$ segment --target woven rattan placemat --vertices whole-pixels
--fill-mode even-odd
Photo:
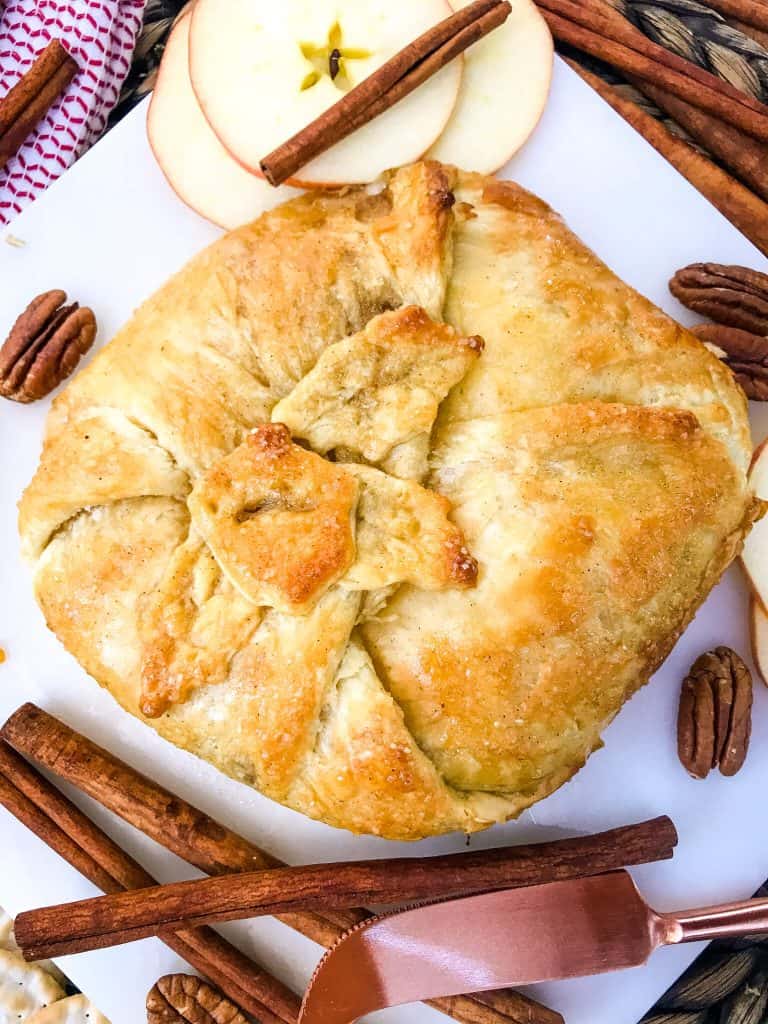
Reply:
[[[768,1024],[768,937],[712,943],[648,1013],[641,1024]],[[610,0],[650,38],[728,80],[768,103],[768,37],[757,30],[725,21],[697,0]],[[142,32],[135,53],[132,69],[110,121],[114,124],[152,89],[167,34],[185,0],[148,0]],[[571,50],[568,54],[590,67],[659,118],[675,133],[685,137],[685,132],[627,84],[610,69]],[[768,896],[768,882],[758,895]]]

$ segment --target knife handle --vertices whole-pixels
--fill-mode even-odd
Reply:
[[[752,899],[746,901],[723,904],[700,909],[657,914],[663,923],[664,942],[668,944],[745,936],[757,933],[768,933],[768,899]]]

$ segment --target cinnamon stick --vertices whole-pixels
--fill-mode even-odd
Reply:
[[[611,17],[607,16],[602,8],[593,6],[595,0],[590,3],[576,3],[572,0],[539,0],[539,6],[555,38],[607,62],[626,73],[650,82],[737,127],[748,134],[768,143],[768,107],[708,72],[653,43],[616,12],[611,10]]]
[[[251,871],[283,866],[282,862],[124,763],[105,750],[29,702],[20,708],[5,723],[0,734],[16,750],[33,758],[190,864],[211,876],[238,871]],[[349,911],[329,919],[308,913],[283,921],[314,941],[328,947],[348,928],[371,915],[361,910],[356,913]]]
[[[504,22],[511,11],[509,0],[477,0],[424,33],[379,68],[306,127],[265,157],[260,164],[261,171],[271,184],[277,186],[291,177],[314,158],[399,102],[465,50]]]
[[[768,256],[768,205],[746,188],[682,140],[674,136],[654,118],[602,80],[573,61],[568,60],[569,65],[589,84],[673,166],[762,252]]]
[[[188,803],[160,786],[46,712],[29,703],[17,710],[0,730],[0,734],[17,750],[32,757],[183,859],[209,874],[276,866],[282,863]],[[562,1016],[526,996],[504,989],[493,993],[493,1004],[478,995],[463,995],[429,1000],[429,1004],[463,1024],[563,1024]],[[327,948],[349,928],[371,916],[370,911],[358,909],[279,915],[279,920]]]
[[[744,183],[763,199],[768,201],[768,156],[765,146],[747,134],[664,90],[638,79],[631,79],[632,84],[682,127],[692,137],[724,164]]]
[[[463,995],[443,997],[424,1000],[425,1004],[452,1018],[461,1024],[491,1024],[495,1021],[511,1024],[565,1024],[562,1015],[539,1003],[530,996],[506,988],[495,991],[494,995],[498,996],[497,1004],[493,1004],[482,998],[484,994]]]
[[[599,835],[540,844],[426,858],[407,858],[288,867],[186,881],[43,908],[19,914],[15,924],[15,936],[27,959],[33,960],[112,946],[177,930],[286,911],[343,907],[363,902],[387,904],[452,897],[582,877],[653,859],[672,857],[677,833],[670,820],[664,818]]]
[[[36,97],[44,83],[51,79],[62,66],[73,60],[59,39],[52,39],[38,56],[30,67],[0,101],[0,137],[4,134],[16,120],[27,105]]]
[[[78,808],[4,742],[0,741],[0,803],[37,836],[97,887],[108,893],[155,886],[156,880],[116,844]],[[296,1024],[300,1000],[292,992],[211,929],[203,929],[164,935],[163,939],[170,948],[218,986],[228,996],[264,1024]]]
[[[746,24],[762,30],[768,30],[768,5],[762,0],[707,0],[707,6],[724,16],[734,18]]]
[[[650,39],[607,0],[538,0],[539,5],[604,37],[648,58],[663,67],[689,78],[727,98],[764,116],[768,116],[768,108],[754,97],[739,89],[729,82]]]
[[[535,1024],[531,1015],[529,997],[508,989],[503,990],[491,990],[475,993],[475,1006],[479,1003],[501,1012],[508,1012],[512,1001],[515,1008],[515,1020],[519,1020],[528,1024]],[[546,1011],[551,1016],[553,1024],[564,1024],[562,1017],[553,1011]],[[469,1018],[466,1024],[480,1024],[481,1012]],[[445,997],[448,1002],[457,997]],[[543,1006],[541,1010],[547,1010]]]
[[[37,836],[54,849],[57,853],[80,873],[105,893],[119,892],[123,887],[109,872],[62,829],[28,796],[11,781],[12,777],[17,779],[25,762],[4,743],[0,743],[0,804]],[[153,885],[155,880],[144,877],[143,869],[132,861],[130,867],[126,864],[126,871],[135,871],[141,885]],[[33,776],[42,788],[45,782],[36,772]],[[28,765],[30,777],[35,771]],[[84,825],[82,832],[87,835],[88,828]],[[68,804],[66,809],[71,810],[75,805]]]
[[[79,70],[77,65],[58,40],[53,40],[22,78],[0,102],[0,168],[16,153],[31,132],[67,87]]]
[[[766,115],[766,106],[753,96],[725,79],[648,37],[616,8],[612,0],[586,0],[582,4],[572,0],[540,0],[547,6],[552,5],[555,11],[585,27],[595,30],[607,38],[619,43],[700,84],[760,114]]]
[[[528,996],[510,989],[494,991],[475,993],[471,999],[466,996],[451,996],[425,1000],[426,1004],[452,1017],[463,1024],[486,1024],[489,1016],[497,1016],[503,1012],[502,1019],[519,1024],[564,1024],[563,1016],[534,1001]]]

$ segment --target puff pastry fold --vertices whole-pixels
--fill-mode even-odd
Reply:
[[[745,399],[728,370],[689,333],[622,282],[583,245],[544,203],[518,186],[428,162],[393,171],[383,190],[353,189],[301,196],[214,243],[159,290],[53,403],[39,467],[20,504],[20,534],[47,622],[93,677],[160,734],[290,807],[336,826],[401,839],[484,827],[517,814],[555,789],[580,768],[623,703],[652,675],[736,553],[760,508],[745,480],[751,449]]]

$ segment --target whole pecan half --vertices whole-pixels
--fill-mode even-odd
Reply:
[[[247,1019],[239,1008],[227,999],[217,990],[196,976],[180,974],[162,976],[148,994],[146,1002],[148,1024],[248,1024]]]
[[[72,373],[83,354],[92,346],[96,332],[96,321],[92,311],[75,303],[64,307],[66,293],[60,290],[52,290],[35,298],[17,319],[0,351],[0,396],[26,403],[46,396]]]
[[[693,328],[693,333],[702,340],[714,346],[722,352],[722,357],[749,398],[758,401],[768,401],[768,338],[738,328],[725,326],[720,324],[702,324]]]
[[[670,291],[683,305],[724,325],[741,329],[759,335],[768,335],[768,274],[738,266],[730,266],[711,263],[696,263],[678,270],[669,283]]]
[[[711,769],[719,766],[720,773],[726,776],[735,775],[742,766],[747,755],[751,731],[752,679],[749,670],[741,658],[731,648],[719,646],[715,650],[702,654],[693,665],[682,686],[678,716],[678,752],[682,764],[694,778],[704,779]]]

